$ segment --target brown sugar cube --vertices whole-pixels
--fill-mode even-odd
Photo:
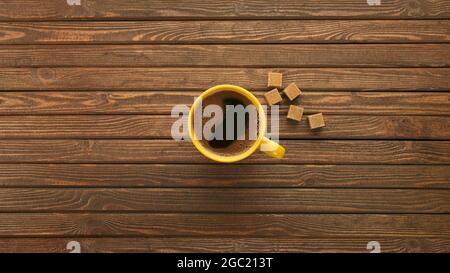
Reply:
[[[317,113],[319,114],[309,115],[308,118],[309,124],[311,129],[315,129],[320,128],[325,126],[324,119],[322,113]]]
[[[302,107],[297,106],[293,105],[290,105],[287,116],[287,118],[292,120],[301,121],[302,115],[303,117],[304,108]]]
[[[271,106],[278,103],[282,101],[282,98],[280,94],[276,88],[264,94],[265,99],[269,105],[270,106]]]
[[[268,87],[272,87],[281,88],[282,86],[282,75],[281,73],[269,72],[268,77]]]
[[[297,86],[295,83],[291,83],[284,89],[284,93],[289,99],[291,101],[298,97],[301,93],[301,91]]]

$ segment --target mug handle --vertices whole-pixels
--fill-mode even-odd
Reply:
[[[284,157],[285,153],[285,148],[277,143],[265,137],[262,140],[260,148],[260,150],[264,152],[270,156],[275,158],[280,159]],[[262,145],[264,145],[264,149],[262,149]]]

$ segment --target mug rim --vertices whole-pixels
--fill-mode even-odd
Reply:
[[[188,118],[189,130],[189,134],[192,142],[197,149],[206,157],[212,160],[224,163],[230,163],[242,160],[254,153],[259,147],[265,135],[267,123],[265,112],[259,100],[249,91],[241,87],[229,84],[223,84],[214,86],[201,93],[199,97],[195,100],[190,109]],[[258,114],[258,137],[252,145],[252,146],[241,153],[235,155],[227,156],[221,155],[210,150],[203,146],[195,136],[194,129],[193,118],[196,106],[207,97],[222,91],[231,91],[245,96],[256,107]]]

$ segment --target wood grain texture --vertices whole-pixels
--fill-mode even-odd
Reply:
[[[450,215],[433,215],[427,214],[405,215],[372,214],[253,214],[153,214],[135,213],[131,214],[113,213],[1,213],[0,218],[0,237],[69,237],[102,236],[127,237],[134,236],[157,237],[171,236],[212,237],[299,237],[303,238],[312,237],[324,237],[334,239],[341,237],[352,238],[364,236],[371,237],[383,237],[388,236],[421,238],[422,237],[437,236],[450,237]]]
[[[8,0],[0,3],[0,252],[68,252],[66,245],[69,240],[79,241],[84,252],[367,252],[367,241],[381,242],[382,252],[450,252],[450,2],[439,0],[383,0],[380,6],[369,6],[365,0],[247,0],[202,1],[198,0],[81,0],[81,6],[69,6],[65,0]],[[172,141],[170,130],[176,118],[169,115],[176,104],[190,106],[201,91],[218,84],[237,84],[253,92],[263,103],[262,94],[267,91],[267,74],[272,71],[284,73],[284,86],[295,81],[303,91],[302,96],[292,103],[305,107],[305,115],[321,112],[325,114],[326,127],[316,132],[309,131],[307,122],[296,123],[285,120],[288,103],[285,99],[281,108],[280,141],[287,151],[285,159],[275,160],[258,151],[240,164],[218,164],[203,157],[191,143]]]
[[[289,164],[273,165],[250,164],[246,165],[236,165],[148,164],[0,164],[0,187],[13,187],[17,188],[30,187],[116,187],[149,187],[164,188],[168,187],[197,188],[231,187],[236,188],[244,187],[277,188],[293,187],[312,188],[409,188],[450,189],[450,166],[402,165],[296,165]]]
[[[42,45],[24,46],[20,45],[0,47],[0,67],[41,67],[45,66],[60,67],[154,67],[274,67],[280,68],[299,67],[450,67],[450,44],[418,44],[408,45],[400,44],[386,46],[385,44],[342,44],[338,45],[324,44],[319,47],[315,45]]]
[[[377,91],[450,91],[450,68],[297,68],[275,69],[225,68],[49,68],[0,68],[0,90],[115,90],[202,90],[215,85],[227,83],[241,86],[250,90],[267,90],[267,76],[269,71],[277,71],[283,73],[285,82],[296,82],[305,90],[329,90],[352,91],[370,90]]]
[[[304,19],[327,18],[388,18],[392,19],[413,18],[422,18],[445,19],[450,18],[450,4],[446,1],[425,0],[412,2],[399,0],[388,1],[379,6],[369,6],[366,1],[348,0],[336,0],[332,1],[320,0],[306,0],[301,2],[293,0],[282,0],[274,2],[269,2],[262,0],[241,1],[235,0],[222,0],[211,3],[199,0],[168,0],[164,1],[150,0],[139,0],[131,1],[109,0],[100,1],[88,0],[83,0],[81,6],[69,6],[66,1],[48,0],[44,2],[37,0],[13,0],[5,2],[0,13],[0,20],[60,20],[83,19],[156,19],[181,18],[185,19],[200,18],[234,19],[245,18],[286,18]]]
[[[115,92],[91,92],[87,91],[79,92],[31,92],[0,92],[0,115],[31,115],[35,114],[44,115],[71,114],[170,114],[173,107],[178,104],[183,104],[190,106],[201,91],[189,92],[166,91],[151,91],[133,92],[129,91]],[[450,92],[345,92],[305,91],[298,101],[305,109],[305,114],[320,112],[329,115],[337,114],[344,115],[450,115]],[[287,103],[286,98],[281,104],[280,113],[287,113]],[[253,92],[264,105],[263,92]]]
[[[155,138],[172,139],[171,130],[175,121],[179,119],[164,115],[84,115],[65,116],[5,116],[0,118],[0,139],[12,139],[16,138],[27,139],[67,139],[80,138],[85,139],[94,138],[98,139],[117,138]],[[393,116],[329,115],[325,117],[327,126],[318,133],[310,130],[306,117],[299,123],[288,120],[283,113],[279,121],[279,131],[281,139],[302,139],[306,138],[323,139],[329,138],[334,139],[435,139],[450,140],[450,117],[429,116]]]
[[[0,252],[39,253],[67,253],[67,242],[74,241],[80,242],[82,253],[122,253],[126,252],[141,253],[177,253],[181,252],[208,253],[212,252],[227,253],[250,253],[254,252],[261,253],[285,252],[302,253],[337,253],[368,253],[367,243],[374,240],[380,243],[383,253],[421,253],[425,252],[446,253],[450,251],[450,237],[436,236],[427,238],[391,237],[366,237],[362,236],[347,238],[316,238],[312,237],[304,238],[203,238],[191,238],[187,237],[177,238],[166,237],[162,238],[0,238]]]
[[[172,140],[0,140],[0,163],[142,163],[202,163],[211,162],[200,154],[191,143],[186,141],[176,142]],[[280,142],[287,151],[284,159],[278,160],[270,158],[262,153],[257,152],[241,163],[291,164],[295,163],[302,164],[448,164],[450,160],[450,141],[410,141],[328,140],[284,140]]]
[[[282,43],[415,43],[450,42],[450,22],[446,20],[316,20],[241,20],[226,21],[214,20],[212,21],[123,21],[85,22],[81,21],[67,22],[16,22],[0,23],[0,44],[86,44],[119,43],[133,44],[138,43]]]
[[[0,189],[0,212],[84,212],[136,212],[175,213],[318,213],[427,213],[450,213],[450,190],[370,189]]]

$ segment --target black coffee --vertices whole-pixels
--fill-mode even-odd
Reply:
[[[255,142],[254,136],[257,131],[252,133],[249,131],[250,127],[250,122],[257,122],[257,113],[256,115],[256,119],[250,120],[250,115],[247,111],[244,116],[233,113],[234,117],[233,122],[227,122],[226,107],[228,105],[236,107],[238,106],[246,107],[252,103],[244,96],[238,93],[231,91],[221,91],[205,98],[202,103],[203,110],[209,105],[217,105],[222,109],[223,117],[218,126],[222,128],[223,135],[218,134],[217,133],[213,139],[207,140],[203,134],[201,143],[206,148],[218,154],[228,155],[239,154],[249,149]],[[243,132],[239,132],[237,123],[242,122],[242,117],[245,117],[245,128]],[[203,117],[202,122],[202,129],[205,125],[211,118]],[[234,133],[230,140],[230,135],[233,131]],[[229,135],[227,139],[227,132],[229,132]],[[256,123],[256,131],[258,127]]]

